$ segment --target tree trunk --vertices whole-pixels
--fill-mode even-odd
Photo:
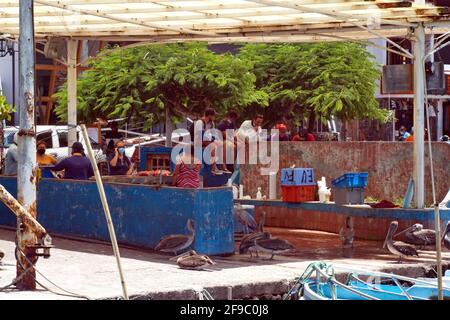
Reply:
[[[308,121],[308,128],[307,128],[309,132],[313,132],[314,129],[314,125],[316,121],[316,115],[314,111],[315,110],[311,110],[309,114]]]

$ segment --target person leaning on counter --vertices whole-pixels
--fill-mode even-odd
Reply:
[[[93,169],[89,159],[83,154],[84,149],[82,144],[79,142],[74,142],[72,146],[72,156],[64,159],[54,166],[53,170],[58,171],[65,170],[64,179],[87,180],[94,175]]]
[[[109,170],[109,175],[129,175],[133,172],[134,166],[125,154],[125,144],[123,140],[119,140],[116,144],[116,148],[115,148],[113,153],[108,156]]]

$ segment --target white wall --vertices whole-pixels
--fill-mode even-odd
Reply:
[[[12,104],[13,100],[13,96],[12,73],[12,56],[8,55],[0,59],[0,77],[3,90],[3,95],[5,95],[8,103]],[[18,71],[19,66],[18,59],[17,47],[16,45],[15,61],[16,59],[15,68],[15,84],[16,82],[15,90],[16,94],[15,95],[15,103],[17,107],[18,105],[19,83],[18,75],[19,75]],[[15,117],[17,121],[18,121],[18,117]]]
[[[387,62],[387,51],[377,47],[371,46],[367,46],[365,50],[375,56],[375,58],[376,62],[382,66],[386,64]],[[372,40],[368,40],[376,45],[386,47],[386,40],[382,39],[370,39]],[[379,80],[377,80],[378,88],[376,94],[380,94],[380,85]]]

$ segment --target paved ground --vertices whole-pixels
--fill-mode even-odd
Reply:
[[[396,258],[381,248],[382,242],[356,241],[353,258],[343,258],[338,235],[321,232],[273,228],[267,228],[272,234],[289,240],[299,249],[288,256],[278,256],[272,261],[251,259],[247,256],[212,257],[217,264],[205,271],[180,270],[175,262],[169,261],[170,255],[155,254],[151,251],[128,248],[121,248],[122,261],[129,293],[131,297],[145,299],[196,299],[196,289],[208,288],[215,298],[225,298],[227,287],[233,287],[233,297],[238,298],[260,294],[285,292],[289,282],[301,274],[310,262],[320,260],[367,269],[389,271],[395,270],[398,274],[423,276],[434,262],[434,251],[420,251],[421,259],[411,259],[400,265],[396,263]],[[56,248],[52,250],[52,256],[48,259],[39,259],[37,266],[38,270],[56,284],[69,291],[92,298],[114,298],[121,295],[121,288],[115,260],[110,246],[106,244],[77,241],[54,237]],[[5,253],[0,269],[0,287],[8,285],[15,276],[14,240],[14,231],[0,229],[0,247]],[[42,289],[32,292],[5,291],[0,292],[0,300],[11,299],[74,299],[74,297],[63,296]],[[55,292],[64,293],[38,274],[37,280]],[[450,265],[450,252],[445,252],[446,266]]]

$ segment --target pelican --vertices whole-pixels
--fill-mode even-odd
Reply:
[[[395,235],[397,236],[404,233],[407,240],[407,243],[424,246],[429,245],[435,245],[436,235],[435,230],[429,229],[424,229],[422,224],[417,223],[412,226]]]
[[[449,221],[446,226],[445,230],[443,234],[443,238],[444,246],[448,249],[450,250],[450,221]]]
[[[254,249],[255,244],[255,240],[258,238],[270,238],[271,236],[270,234],[266,232],[266,233],[263,232],[265,221],[266,212],[265,214],[264,210],[261,215],[259,223],[257,229],[255,230],[251,233],[244,236],[241,240],[239,248],[239,254],[244,254],[248,252],[250,252],[251,257],[252,255],[252,251],[251,253],[250,249]],[[258,253],[256,250],[256,254],[258,257]]]
[[[176,256],[178,252],[183,250],[189,247],[193,242],[195,237],[194,222],[192,219],[188,219],[187,224],[187,228],[191,233],[190,235],[178,234],[173,235],[169,235],[162,237],[158,244],[156,245],[155,250],[165,252],[173,252]]]
[[[267,232],[263,232],[263,236],[256,238],[254,244],[256,249],[263,252],[272,254],[269,260],[273,259],[274,255],[284,253],[296,249],[293,245],[286,240],[279,238],[272,238]]]
[[[191,250],[187,252],[175,257],[174,257],[169,260],[176,260],[177,263],[180,268],[184,269],[188,269],[199,270],[208,265],[213,265],[215,264],[209,257],[205,255],[201,255],[197,254],[195,250]]]
[[[242,239],[239,248],[239,254],[244,254],[248,252],[250,252],[250,256],[252,257],[252,251],[249,249],[254,249],[256,253],[256,256],[258,256],[258,252],[256,248],[256,241],[260,239],[270,239],[271,237],[270,233],[266,232],[256,232],[247,235]]]
[[[245,230],[247,234],[249,233],[249,229],[254,230],[258,227],[255,220],[252,215],[248,213],[248,211],[243,208],[241,204],[235,204],[234,207],[233,214],[239,222],[243,225]]]
[[[354,231],[352,222],[351,217],[347,217],[345,227],[341,227],[339,234],[344,248],[348,248],[349,247],[353,248]]]
[[[413,245],[409,244],[399,241],[393,241],[393,237],[398,227],[398,221],[392,221],[391,223],[383,245],[383,249],[387,246],[389,251],[393,254],[399,256],[399,263],[402,263],[402,256],[418,256],[417,250]]]

